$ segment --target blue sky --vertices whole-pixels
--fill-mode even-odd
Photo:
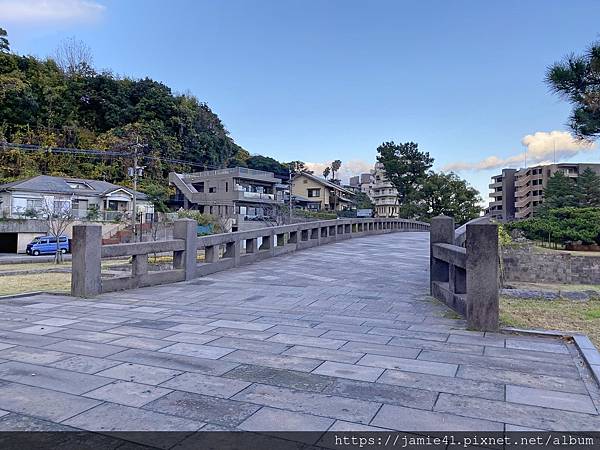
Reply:
[[[588,149],[570,139],[566,125],[570,107],[549,92],[543,80],[546,67],[570,52],[579,52],[599,37],[600,2],[596,0],[458,1],[259,0],[165,1],[133,0],[0,0],[0,25],[8,30],[13,52],[49,56],[64,37],[77,36],[92,48],[96,68],[111,68],[115,73],[135,77],[147,76],[163,82],[179,92],[191,92],[217,112],[237,142],[252,153],[260,153],[284,161],[298,159],[318,164],[341,158],[347,174],[365,169],[375,161],[376,148],[382,141],[416,141],[436,159],[436,169],[454,169],[487,196],[488,177],[504,165],[520,166],[526,142],[530,161],[548,161],[548,145],[557,146],[559,160],[599,161],[598,147]]]

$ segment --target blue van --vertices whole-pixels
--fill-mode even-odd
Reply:
[[[44,254],[56,254],[57,244],[56,237],[52,236],[38,236],[26,246],[26,254],[36,256]],[[60,236],[59,239],[58,247],[61,253],[66,254],[69,250],[69,241],[67,236]]]

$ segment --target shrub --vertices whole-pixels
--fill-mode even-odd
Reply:
[[[508,224],[509,229],[521,229],[528,239],[555,243],[560,244],[565,244],[578,241],[584,244],[600,244],[600,208],[581,208],[567,207],[547,210],[539,216],[524,220]]]
[[[326,220],[336,219],[337,217],[336,212],[316,211],[311,211],[307,210],[295,209],[293,213],[295,217],[301,217],[313,219]]]
[[[208,226],[212,226],[213,233],[222,233],[225,231],[223,226],[217,217],[213,215],[200,213],[199,211],[193,210],[186,210],[182,209],[177,212],[179,218],[187,218],[195,220],[199,225]]]
[[[100,215],[100,209],[98,205],[97,204],[93,204],[89,206],[86,217],[87,220],[94,221],[98,220]]]

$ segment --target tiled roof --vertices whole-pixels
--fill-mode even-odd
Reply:
[[[110,183],[105,181],[74,178],[70,177],[58,177],[42,175],[27,179],[0,185],[0,191],[4,191],[21,190],[33,192],[40,192],[60,194],[88,194],[99,196],[103,196],[115,190],[122,189],[133,195],[133,190],[128,188]],[[70,186],[69,182],[83,184],[89,188],[74,188]],[[137,198],[143,200],[148,198],[147,195],[138,191]]]

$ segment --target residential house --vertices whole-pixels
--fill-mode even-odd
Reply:
[[[281,198],[279,200],[277,193],[281,180],[275,177],[273,173],[241,167],[235,167],[194,173],[182,174],[171,172],[169,176],[169,182],[177,190],[172,202],[172,206],[197,210],[203,213],[212,214],[229,221],[231,230],[240,230],[244,228],[253,228],[246,222],[260,221],[260,219],[271,214],[272,209],[283,202]]]
[[[336,210],[339,211],[353,208],[353,200],[355,193],[350,190],[309,173],[305,172],[300,172],[295,175],[292,180],[292,195],[302,197],[310,200],[309,209],[317,210],[332,211]]]
[[[43,217],[51,211],[68,211],[75,220],[87,220],[111,222],[126,222],[131,220],[133,213],[133,201],[134,191],[129,188],[98,180],[40,175],[35,177],[0,185],[0,216],[6,219],[20,219],[18,223],[9,220],[0,227],[1,252],[23,251],[28,240],[47,231],[43,225]],[[142,223],[153,221],[154,207],[145,194],[137,192],[136,197],[138,221]],[[70,235],[70,227],[66,234]]]

